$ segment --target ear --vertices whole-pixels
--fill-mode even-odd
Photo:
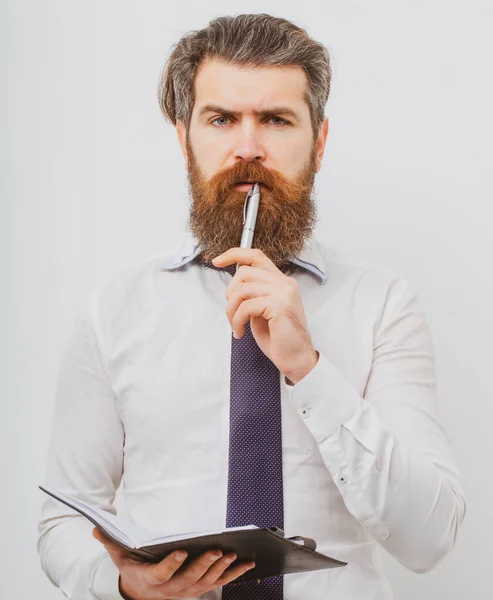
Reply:
[[[186,138],[187,134],[184,122],[181,120],[177,120],[176,125],[176,130],[178,138],[179,143],[181,148],[185,163],[185,167],[188,172],[189,169],[189,158],[187,149]]]
[[[316,168],[315,172],[317,173],[321,170],[322,163],[326,142],[328,136],[329,122],[327,116],[322,123],[319,132],[317,140],[317,157]]]

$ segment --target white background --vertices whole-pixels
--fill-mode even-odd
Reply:
[[[187,30],[203,28],[216,15],[261,11],[291,19],[328,47],[333,63],[333,88],[327,107],[330,129],[323,169],[316,181],[319,216],[317,236],[328,244],[397,270],[417,287],[432,330],[436,350],[440,413],[463,473],[468,510],[454,550],[430,573],[419,575],[408,571],[382,550],[396,600],[479,599],[492,597],[491,541],[493,537],[492,434],[493,405],[490,380],[492,364],[492,257],[493,11],[491,2],[350,0],[315,2],[201,2],[3,0],[0,11],[1,76],[1,320],[1,523],[0,597],[11,600],[55,600],[63,597],[40,570],[36,544],[42,481],[50,432],[57,368],[77,310],[85,303],[92,289],[121,269],[145,256],[174,249],[188,215],[186,177],[174,130],[160,115],[156,93],[161,68],[172,44]]]

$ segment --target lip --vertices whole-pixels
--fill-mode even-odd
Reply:
[[[252,182],[250,183],[242,184],[238,184],[234,186],[233,186],[235,190],[240,191],[244,191],[248,192],[252,187],[252,185],[256,182]],[[267,189],[265,185],[261,184],[260,185],[260,189],[265,191]]]

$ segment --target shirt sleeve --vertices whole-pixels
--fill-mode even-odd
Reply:
[[[44,485],[74,496],[116,514],[113,502],[122,477],[124,432],[117,410],[116,401],[109,384],[105,368],[102,349],[97,333],[96,291],[86,306],[77,316],[59,368],[49,450]],[[62,503],[43,493],[37,546],[42,568],[51,582],[69,598],[79,600],[122,600],[118,588],[118,571],[103,545],[92,536],[93,525],[84,517]]]
[[[318,444],[322,458],[349,511],[366,527],[375,540],[408,569],[418,573],[430,571],[454,546],[458,529],[465,515],[466,507],[460,472],[437,412],[434,351],[430,331],[415,291],[401,278],[390,285],[380,321],[375,328],[373,360],[363,397],[321,351],[316,366],[293,387],[283,380],[291,401]]]

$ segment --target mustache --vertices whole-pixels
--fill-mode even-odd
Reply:
[[[275,170],[266,168],[259,161],[239,161],[231,167],[227,168],[220,171],[213,176],[210,181],[211,187],[215,188],[219,194],[224,194],[230,192],[232,187],[240,183],[245,182],[249,179],[249,182],[263,184],[269,191],[285,185],[285,178]]]

